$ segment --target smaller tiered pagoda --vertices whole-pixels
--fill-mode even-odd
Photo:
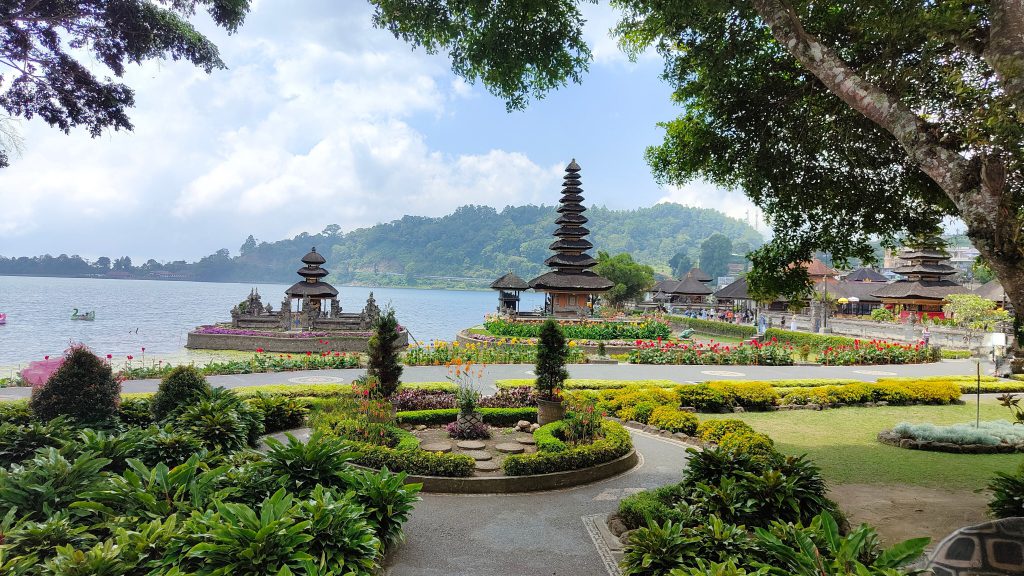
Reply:
[[[902,306],[904,316],[911,314],[917,317],[924,315],[940,317],[945,299],[948,295],[970,292],[967,288],[947,278],[956,273],[956,269],[947,263],[949,256],[944,250],[930,246],[906,249],[898,257],[907,263],[895,269],[896,273],[906,278],[879,287],[872,294],[880,299],[886,308],[892,308],[898,305]]]
[[[585,226],[587,219],[583,214],[586,209],[582,204],[583,200],[580,176],[581,169],[574,159],[566,168],[563,184],[562,196],[557,212],[561,215],[554,221],[559,226],[553,234],[557,240],[548,247],[556,253],[544,261],[553,270],[530,281],[531,288],[547,294],[545,309],[547,313],[559,317],[591,316],[593,312],[593,305],[598,295],[609,290],[614,286],[612,282],[590,270],[598,262],[586,252],[594,246],[585,238],[590,232]]]
[[[292,285],[285,291],[286,297],[282,304],[282,310],[288,310],[294,313],[302,313],[309,320],[336,315],[340,309],[338,301],[338,290],[321,279],[329,275],[329,271],[321,267],[327,260],[313,248],[301,260],[304,266],[296,272],[304,279]],[[330,310],[324,310],[323,302],[330,302]],[[297,307],[291,304],[298,301]]]

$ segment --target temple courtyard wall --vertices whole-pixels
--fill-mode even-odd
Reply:
[[[191,349],[254,351],[259,348],[267,352],[303,354],[307,352],[366,352],[369,338],[365,332],[351,335],[333,334],[317,337],[301,338],[258,336],[226,334],[205,334],[190,332],[187,339],[186,348]],[[402,331],[396,343],[397,347],[404,348],[408,346],[408,332]]]

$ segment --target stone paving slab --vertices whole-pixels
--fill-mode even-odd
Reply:
[[[525,448],[522,444],[516,443],[506,442],[508,443],[500,443],[495,446],[495,448],[497,451],[509,454],[519,454],[524,452]]]
[[[469,450],[462,453],[466,455],[471,457],[477,461],[485,461],[493,459],[493,454],[487,451],[483,450]]]
[[[456,445],[461,449],[468,450],[483,450],[486,446],[483,442],[475,440],[465,440],[459,441]]]
[[[451,443],[445,442],[435,442],[421,445],[421,449],[425,451],[446,453],[451,452],[452,448]]]
[[[531,436],[515,436],[515,441],[521,444],[528,445],[535,445],[535,439]]]
[[[484,460],[480,461],[476,461],[475,465],[475,469],[481,471],[494,471],[499,470],[501,466],[496,462],[488,460]]]

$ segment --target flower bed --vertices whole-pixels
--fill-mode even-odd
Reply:
[[[329,336],[330,332],[303,332],[279,331],[265,331],[227,327],[214,325],[204,325],[196,328],[194,332],[201,334],[215,334],[230,335],[257,336],[281,338],[318,338]],[[346,335],[361,336],[369,337],[373,333],[367,332],[346,332]]]
[[[205,375],[240,374],[310,370],[357,368],[362,364],[360,354],[332,351],[317,352],[309,351],[299,354],[277,354],[267,353],[258,348],[253,357],[247,360],[233,360],[221,362],[212,362],[196,368]],[[118,373],[120,377],[130,380],[139,379],[162,378],[171,372],[176,366],[161,361],[148,365],[143,362],[135,363],[134,358],[130,357]]]
[[[552,423],[538,429],[534,434],[539,451],[531,454],[511,455],[503,461],[503,470],[510,476],[523,476],[581,469],[612,461],[629,453],[632,449],[632,443],[629,434],[622,425],[616,422],[606,420],[601,423],[603,436],[592,443],[569,447],[557,452],[543,451],[542,441],[553,433],[553,428],[563,426],[561,421]],[[549,446],[557,445],[553,441]]]
[[[912,424],[907,422],[901,422],[890,431],[879,432],[878,440],[883,443],[903,448],[958,453],[997,453],[1024,452],[1024,429],[1007,421],[981,422],[979,426],[970,423],[939,426],[929,423]]]
[[[513,344],[461,344],[457,342],[434,341],[427,345],[409,348],[404,354],[403,361],[406,365],[414,366],[433,365],[437,366],[453,363],[472,362],[476,364],[528,364],[536,362],[536,346]],[[582,363],[585,359],[585,353],[574,345],[570,345],[567,363]]]
[[[937,349],[923,347],[921,344],[908,345],[878,340],[863,341],[855,339],[851,345],[833,346],[826,347],[819,355],[819,359],[823,365],[838,365],[842,366],[857,365],[922,363],[936,361]]]
[[[784,366],[793,364],[792,347],[771,341],[763,343],[743,344],[732,346],[715,343],[680,344],[662,341],[644,341],[638,340],[635,347],[629,354],[628,362],[635,364],[723,365],[761,365]]]
[[[754,337],[757,333],[757,329],[753,326],[716,321],[682,317],[671,317],[683,325],[700,333],[714,335],[734,337],[744,339],[748,339]]]
[[[671,335],[671,329],[667,323],[660,319],[645,317],[638,321],[620,322],[590,320],[559,323],[563,335],[569,339],[598,340],[625,340],[667,338]],[[484,322],[485,329],[492,335],[502,337],[535,338],[539,336],[542,321],[514,319],[491,317]]]
[[[537,415],[536,407],[529,408],[479,408],[477,411],[481,416],[484,423],[496,426],[511,426],[522,420],[535,422]],[[458,408],[448,409],[422,410],[401,412],[396,413],[396,420],[399,424],[412,425],[446,425],[457,418],[459,412]]]
[[[630,386],[672,388],[680,384],[670,380],[618,380],[596,379],[577,379],[569,378],[564,381],[562,389],[616,389]],[[534,386],[535,379],[500,379],[495,381],[495,385],[499,390],[506,389],[513,389]]]

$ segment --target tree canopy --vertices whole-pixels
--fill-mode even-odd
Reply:
[[[840,265],[849,257],[872,260],[869,241],[875,236],[890,244],[903,234],[927,231],[949,215],[964,219],[969,237],[995,271],[1018,309],[1024,309],[1024,9],[1020,0],[864,0],[822,3],[804,0],[612,0],[623,16],[614,33],[631,56],[653,47],[665,58],[664,78],[674,86],[673,99],[684,108],[679,118],[665,123],[665,142],[648,150],[647,157],[659,181],[679,185],[699,177],[725,187],[742,189],[764,212],[776,235],[770,243],[749,254],[754,266],[749,285],[782,294],[798,292],[809,283],[804,269],[791,263],[809,260],[816,250],[828,251]],[[510,75],[534,47],[528,26],[481,65]],[[422,44],[430,31],[398,10],[378,15],[391,26],[402,26],[402,37]],[[561,49],[561,77],[576,81],[586,66],[570,57],[582,51]],[[550,11],[537,10],[535,27],[559,18],[574,2],[549,0]],[[450,30],[450,41],[468,52],[486,43],[463,27],[460,34]],[[547,87],[522,74],[518,94]],[[452,7],[462,2],[437,0],[430,5]],[[558,57],[546,52],[539,63],[549,63]],[[485,74],[466,77],[490,84]],[[576,27],[565,38],[578,38]]]
[[[598,262],[593,271],[614,283],[614,287],[600,297],[614,307],[618,307],[627,302],[642,299],[644,295],[654,284],[654,271],[652,267],[636,263],[630,254],[624,253],[611,256],[606,252],[600,251],[597,258]]]
[[[0,107],[13,117],[39,118],[65,132],[82,125],[95,137],[107,128],[131,130],[132,125],[127,112],[134,104],[134,93],[130,87],[108,77],[100,78],[91,70],[90,59],[95,59],[117,78],[123,77],[127,64],[158,58],[186,60],[208,72],[225,66],[215,45],[195,29],[188,20],[200,8],[205,9],[217,25],[233,33],[242,22],[250,7],[250,0],[6,0],[0,3]],[[7,165],[10,151],[15,151],[20,144],[9,123],[0,118],[0,168]]]
[[[714,278],[727,275],[728,269],[728,265],[732,258],[732,250],[733,246],[731,240],[723,234],[715,233],[703,241],[700,248],[700,259],[699,264],[702,270]]]

